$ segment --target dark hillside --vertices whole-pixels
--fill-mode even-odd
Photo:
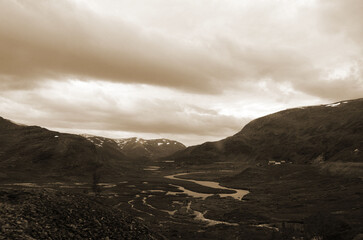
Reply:
[[[362,162],[363,153],[363,99],[358,99],[323,105],[290,109],[262,117],[252,121],[248,124],[239,132],[233,136],[217,142],[210,142],[188,148],[178,152],[170,157],[172,159],[193,164],[199,164],[223,160],[243,159],[266,163],[271,160],[283,161],[295,163],[311,163],[315,161],[324,161],[333,162],[337,161],[354,162]]]
[[[86,135],[82,136],[73,134],[60,133],[36,126],[31,126],[19,125],[0,117],[0,181],[41,181],[45,180],[50,181],[91,181],[93,174],[96,173],[101,176],[101,181],[115,181],[128,175],[138,175],[150,159],[171,154],[178,150],[186,148],[183,144],[175,141],[164,139],[147,140],[135,138],[125,139],[112,139]]]
[[[89,178],[92,174],[102,163],[102,159],[98,153],[94,145],[82,137],[76,135],[59,133],[35,126],[23,126],[17,125],[0,117],[0,176],[2,180],[13,179],[11,180],[20,180],[43,178],[52,178],[56,179],[65,177]]]

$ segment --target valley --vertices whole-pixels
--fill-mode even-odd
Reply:
[[[361,202],[363,185],[362,180],[358,178],[349,178],[342,176],[333,176],[320,171],[317,167],[300,165],[259,166],[237,162],[217,163],[200,166],[193,166],[186,168],[178,167],[172,162],[151,162],[150,168],[145,167],[140,178],[139,171],[111,182],[100,182],[101,191],[97,199],[107,206],[111,206],[135,217],[154,231],[160,234],[167,239],[225,239],[226,234],[234,239],[290,239],[294,237],[305,237],[315,230],[309,230],[318,220],[329,226],[329,234],[335,234],[343,239],[349,239],[362,231],[362,206]],[[76,194],[81,193],[93,197],[92,186],[91,182],[25,183],[1,184],[1,188],[10,189],[55,189]],[[236,196],[235,190],[241,191],[242,195]]]
[[[152,1],[110,0],[37,0],[0,0],[0,240],[363,240],[363,0],[230,0],[226,1],[192,0],[156,0]]]
[[[256,119],[245,126],[239,133],[216,142],[209,142],[186,148],[175,141],[162,139],[148,141],[135,138],[127,140],[115,140],[104,138],[59,133],[39,127],[17,125],[5,119],[0,119],[0,210],[9,215],[26,217],[23,207],[29,202],[33,208],[39,208],[43,215],[38,218],[58,222],[53,216],[54,210],[63,220],[65,213],[55,211],[58,205],[69,209],[82,210],[88,218],[61,229],[19,226],[14,217],[11,225],[7,225],[4,217],[0,218],[2,236],[27,236],[37,239],[48,239],[46,234],[86,236],[103,239],[110,236],[120,236],[130,230],[130,235],[150,239],[313,239],[317,237],[324,239],[359,239],[363,231],[363,167],[362,158],[363,140],[362,98],[341,103],[287,110]],[[122,222],[123,226],[113,225],[121,235],[112,235],[109,226],[112,219],[103,220],[102,214],[115,211],[112,217]],[[43,196],[48,202],[37,206],[39,196]],[[61,195],[67,207],[57,200],[56,194]],[[89,224],[95,224],[100,227],[89,231]],[[127,142],[130,149],[124,149]],[[93,208],[99,209],[96,215]],[[14,231],[21,227],[22,232]]]

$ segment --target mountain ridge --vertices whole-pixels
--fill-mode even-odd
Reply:
[[[361,161],[363,145],[363,98],[358,99],[341,101],[330,104],[295,108],[285,110],[258,118],[245,125],[242,130],[231,136],[216,142],[207,142],[200,145],[190,147],[176,153],[168,158],[181,163],[192,164],[201,164],[208,163],[225,159],[242,159],[246,161],[255,161],[266,164],[270,161],[275,160],[283,160],[287,162],[300,163],[312,163],[314,159],[321,157],[326,161],[348,161]]]
[[[136,155],[143,149],[140,147],[134,148],[132,154],[125,155],[123,152],[130,153],[130,151],[121,151],[115,140],[98,137],[87,138],[79,135],[74,134],[62,133],[37,126],[29,126],[18,124],[4,118],[0,117],[0,180],[5,181],[19,181],[38,180],[45,179],[58,181],[63,180],[84,180],[89,181],[94,173],[101,174],[103,180],[119,178],[134,168],[135,164],[145,165],[147,160],[143,154]],[[171,145],[180,149],[186,146],[171,140],[161,139],[153,142],[152,147],[156,156],[163,156],[169,154],[172,148],[168,149],[167,146]],[[166,149],[161,149],[163,146],[157,144],[157,141],[163,142]],[[102,145],[96,141],[105,141]],[[134,140],[137,138],[132,138],[129,140]],[[125,143],[125,148],[129,145]]]
[[[80,136],[53,131],[37,126],[25,126],[16,124],[3,118],[0,118],[0,177],[4,179],[11,179],[37,178],[40,176],[46,176],[50,178],[56,178],[66,176],[88,177],[82,173],[92,172],[102,164],[102,159],[98,153],[94,145],[90,143],[85,139]]]
[[[186,148],[185,145],[177,141],[164,138],[158,139],[145,139],[136,137],[128,138],[109,138],[97,136],[82,134],[82,136],[96,145],[96,147],[101,148],[105,147],[112,148],[119,151],[126,156],[133,159],[146,158],[151,160],[167,156],[172,154],[175,152]]]

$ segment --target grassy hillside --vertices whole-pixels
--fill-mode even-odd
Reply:
[[[82,137],[76,135],[59,133],[35,126],[23,126],[15,124],[0,117],[0,177],[3,179],[10,179],[19,180],[32,178],[35,179],[39,177],[56,178],[67,176],[80,178],[87,177],[103,163],[94,145]]]
[[[139,164],[145,164],[141,161],[136,161],[125,156],[120,150],[116,144],[112,145],[108,144],[102,147],[79,135],[60,133],[36,126],[25,126],[16,124],[6,119],[0,118],[0,181],[41,181],[45,180],[50,181],[91,181],[95,173],[101,177],[101,181],[108,181],[122,178],[126,173],[130,174],[134,173],[133,169]]]
[[[50,181],[84,181],[88,182],[92,180],[94,174],[100,175],[100,181],[115,181],[122,180],[128,176],[136,176],[143,173],[141,172],[152,156],[163,156],[169,154],[185,147],[185,146],[175,141],[163,139],[155,140],[148,140],[136,141],[136,137],[129,141],[121,142],[117,140],[93,136],[91,137],[57,132],[36,126],[31,126],[19,125],[0,117],[0,181],[41,181],[45,180]],[[145,155],[145,151],[150,155]]]
[[[256,161],[263,164],[267,164],[271,160],[283,161],[295,163],[334,162],[338,161],[349,162],[362,162],[363,154],[363,99],[357,99],[331,104],[290,109],[272,114],[252,121],[248,124],[239,132],[233,136],[227,138],[216,142],[209,142],[180,151],[169,157],[182,163],[195,164],[201,164],[224,160],[235,160]]]

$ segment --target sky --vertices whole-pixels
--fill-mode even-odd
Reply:
[[[19,0],[0,0],[0,116],[22,124],[37,125],[59,131],[79,134],[84,133],[115,138],[138,137],[149,139],[156,138],[169,138],[190,145],[222,139],[238,132],[251,120],[284,109],[309,105],[325,104],[337,101],[363,97],[363,1],[359,0],[140,0],[41,0],[37,1]]]

